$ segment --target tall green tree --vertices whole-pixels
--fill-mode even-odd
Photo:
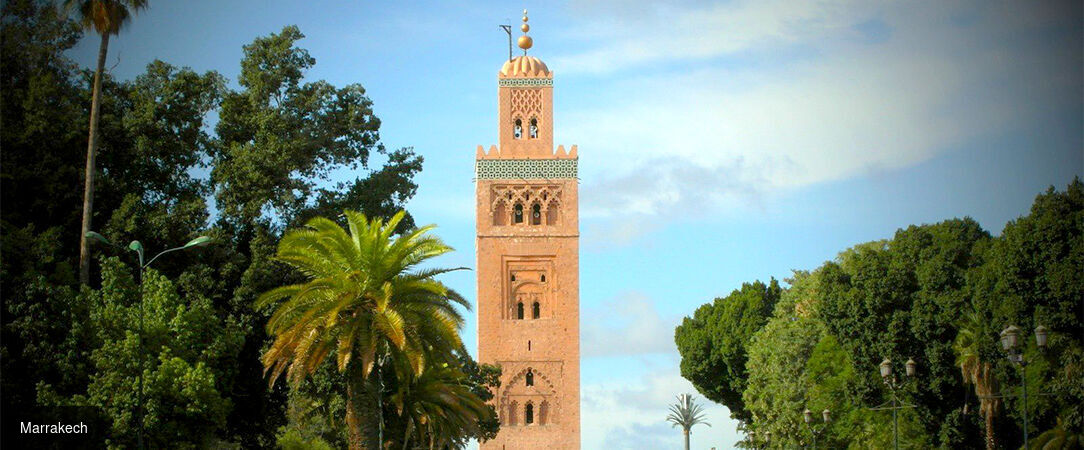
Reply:
[[[401,448],[408,449],[412,440],[431,449],[451,447],[460,448],[466,444],[466,439],[481,434],[483,424],[495,418],[494,410],[473,392],[466,381],[467,375],[447,363],[426,366],[420,375],[411,375],[408,382],[400,383],[397,392],[390,398],[404,424]]]
[[[690,446],[690,442],[691,428],[698,424],[702,424],[711,426],[705,419],[702,405],[696,403],[690,394],[682,394],[677,397],[677,402],[669,407],[670,413],[667,417],[666,420],[676,426],[681,426],[684,438],[684,446],[685,450],[689,450]]]
[[[778,282],[774,278],[767,284],[759,281],[743,284],[740,290],[735,290],[726,297],[715,299],[713,303],[700,306],[692,317],[686,317],[675,331],[675,340],[681,357],[681,375],[691,381],[698,391],[710,400],[723,404],[730,410],[733,418],[747,422],[752,418],[742,399],[742,394],[746,386],[746,364],[749,341],[755,332],[762,328],[769,318],[782,291]]]
[[[276,259],[302,272],[308,281],[270,290],[259,297],[257,307],[266,307],[280,302],[266,325],[275,342],[262,356],[272,384],[283,372],[295,386],[317,370],[333,352],[337,368],[347,376],[347,417],[351,449],[373,444],[363,436],[362,421],[375,419],[363,413],[363,397],[372,391],[366,384],[372,373],[376,375],[378,413],[383,414],[383,376],[386,371],[420,375],[428,365],[454,362],[453,351],[463,348],[458,333],[464,319],[455,306],[470,307],[464,299],[434,278],[455,269],[420,269],[418,265],[452,250],[437,238],[428,234],[433,227],[427,226],[396,236],[395,231],[405,213],[397,214],[386,222],[380,219],[370,220],[360,213],[347,210],[344,214],[349,232],[333,221],[320,217],[309,220],[304,228],[291,230],[280,241]],[[383,418],[377,417],[376,447],[383,447]]]
[[[1001,389],[1008,397],[1003,400],[1002,419],[997,427],[1000,444],[1012,447],[1023,445],[1024,407],[1020,377],[1027,377],[1029,433],[1033,436],[1055,427],[1059,416],[1068,430],[1084,430],[1084,388],[1081,359],[1084,348],[1084,275],[1079,268],[1084,266],[1084,183],[1075,177],[1062,191],[1051,187],[1036,197],[1028,213],[1008,223],[999,237],[992,242],[984,256],[987,261],[974,277],[976,309],[988,318],[993,335],[1010,325],[1018,325],[1025,333],[1022,350],[1029,364],[1022,368],[1008,362],[1000,349],[995,349],[992,372],[1001,382]],[[1050,339],[1046,349],[1038,350],[1032,331],[1040,324],[1050,330]]]
[[[981,316],[979,311],[971,310],[964,313],[954,345],[954,349],[957,355],[957,362],[965,383],[973,385],[975,394],[979,405],[979,413],[983,416],[985,423],[985,441],[987,450],[996,449],[996,441],[994,420],[1001,408],[1000,385],[990,353],[987,349],[996,340],[997,332],[991,332],[988,320]],[[967,412],[968,405],[965,404],[963,411]]]
[[[90,365],[88,381],[83,389],[69,396],[44,382],[37,384],[39,401],[48,404],[92,407],[103,412],[111,428],[106,444],[115,448],[135,445],[134,430],[139,427],[134,412],[138,408],[137,377],[142,370],[144,378],[145,427],[150,448],[199,448],[210,444],[223,426],[232,403],[225,391],[227,380],[236,364],[243,337],[242,329],[233,317],[218,317],[209,299],[198,295],[179,293],[175,284],[154,270],[147,270],[141,292],[127,267],[116,258],[104,259],[102,290],[83,289],[76,304],[86,316],[86,322],[76,322],[79,340],[69,340],[64,344],[66,352],[88,352]],[[141,313],[144,319],[142,329],[136,328]]]
[[[82,223],[80,245],[80,282],[85,285],[89,282],[89,266],[90,260],[88,243],[85,235],[91,228],[91,220],[93,212],[95,161],[98,142],[98,128],[102,78],[105,68],[110,36],[119,34],[122,27],[128,23],[131,13],[136,12],[146,7],[146,0],[65,0],[65,6],[68,10],[76,12],[80,22],[86,30],[93,30],[101,36],[96,70],[93,83],[89,130],[86,159]]]
[[[251,220],[207,207],[210,196],[235,182],[234,177],[200,178],[201,168],[214,163],[224,141],[206,131],[204,120],[228,92],[223,78],[214,72],[198,73],[157,61],[132,80],[115,80],[106,72],[100,74],[98,148],[95,165],[92,222],[97,230],[119,241],[138,239],[150,248],[164,248],[186,240],[197,230],[215,236],[218,244],[197,253],[179,253],[155,263],[156,270],[175,283],[183,298],[207,298],[218,320],[235,319],[244,335],[237,360],[221,368],[218,361],[207,365],[215,374],[216,387],[235,406],[226,409],[225,422],[211,427],[219,439],[251,447],[273,447],[276,430],[286,423],[287,389],[281,384],[270,392],[261,376],[263,368],[259,356],[268,342],[263,325],[268,317],[251,306],[260,293],[284,283],[301,282],[301,275],[271,260],[284,226],[318,215],[336,216],[344,208],[358,209],[370,216],[391,217],[414,194],[422,160],[409,149],[391,151],[375,145],[377,163],[365,167],[354,181],[335,186],[313,177],[316,188],[294,218],[263,216]],[[101,371],[91,359],[90,349],[98,348],[79,289],[79,242],[73,232],[81,228],[83,192],[72,188],[71,181],[83,176],[94,72],[80,69],[66,54],[82,35],[82,27],[59,9],[33,0],[14,0],[1,4],[3,25],[0,29],[0,191],[3,213],[0,217],[0,283],[4,311],[0,315],[3,410],[25,412],[20,416],[38,422],[56,420],[57,410],[39,400],[36,384],[44,381],[61,400],[86,393],[92,378]],[[321,156],[322,148],[309,153],[317,173],[339,167]],[[239,115],[232,118],[241,122],[272,120],[270,116]],[[91,264],[91,289],[99,285],[99,264]],[[261,49],[258,57],[291,50],[287,47]],[[400,231],[414,227],[409,217],[400,222]],[[301,107],[315,111],[328,105],[318,102]],[[5,447],[16,433],[0,433]],[[273,199],[252,197],[252,201],[268,203]],[[294,108],[289,114],[309,114]],[[96,255],[110,250],[94,248]],[[184,420],[204,420],[194,415]],[[236,171],[243,178],[248,169]]]
[[[363,210],[366,214],[388,216],[397,212],[368,198],[389,198],[382,195],[367,196],[359,191],[364,189],[383,189],[390,194],[412,195],[414,187],[408,177],[419,169],[421,160],[408,149],[391,152],[387,169],[367,182],[360,178],[346,191],[359,193],[352,197],[339,186],[334,192],[318,189],[318,183],[325,181],[333,167],[366,167],[373,152],[389,153],[379,142],[380,121],[373,112],[371,103],[360,83],[338,88],[325,81],[304,82],[304,73],[316,63],[307,51],[295,45],[304,36],[296,26],[287,26],[279,33],[257,39],[245,47],[238,81],[242,89],[225,97],[216,129],[219,141],[212,153],[213,168],[211,173],[217,204],[226,217],[241,223],[272,216],[283,225],[299,224],[304,218],[304,210],[316,201],[322,201],[325,206],[343,206]],[[373,206],[384,206],[381,211],[370,210]],[[341,205],[343,199],[355,204]],[[413,224],[408,218],[403,225]]]

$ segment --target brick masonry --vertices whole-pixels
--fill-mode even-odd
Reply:
[[[561,146],[554,151],[552,115],[553,96],[552,75],[542,62],[524,55],[507,62],[498,77],[500,145],[485,151],[479,146],[477,160],[510,160],[501,167],[528,167],[521,160],[569,160],[574,171],[567,171],[569,163],[532,165],[529,172],[476,177],[478,355],[481,362],[501,365],[503,382],[493,401],[502,422],[499,436],[481,445],[482,450],[544,449],[580,449],[579,378],[579,270],[578,181],[574,176],[578,158],[575,146],[568,152]],[[517,67],[530,67],[530,72],[517,71]],[[547,167],[564,167],[550,171]]]

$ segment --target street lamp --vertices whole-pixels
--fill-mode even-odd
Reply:
[[[815,450],[817,438],[824,430],[824,429],[831,421],[830,411],[826,409],[822,412],[823,424],[818,427],[812,425],[814,420],[812,410],[811,412],[808,408],[803,411],[804,420],[813,437],[812,448]]]
[[[869,408],[872,410],[891,410],[893,414],[893,428],[894,448],[898,450],[899,446],[898,435],[898,410],[906,408],[913,408],[915,405],[907,404],[900,404],[898,396],[898,391],[905,385],[893,373],[892,361],[886,357],[879,365],[879,371],[884,384],[889,390],[891,394],[891,406],[887,406],[888,402],[879,406],[874,408]],[[904,364],[905,368],[906,379],[914,379],[917,365],[914,360],[909,358],[907,362]]]
[[[1000,333],[1000,338],[1003,349],[1006,351],[1008,360],[1021,368],[1022,373],[1021,376],[1023,405],[1024,433],[1024,448],[1028,448],[1028,418],[1026,373],[1023,369],[1028,365],[1022,351],[1019,347],[1020,328],[1014,325],[1010,325]],[[1040,350],[1045,348],[1047,341],[1047,330],[1044,326],[1040,325],[1034,330],[1035,333],[1036,343]]]
[[[143,411],[144,407],[143,402],[143,350],[142,339],[144,332],[143,290],[142,286],[144,270],[160,256],[171,252],[209,245],[214,240],[207,236],[200,236],[179,247],[168,249],[157,254],[148,261],[144,263],[144,247],[137,239],[130,242],[127,249],[136,253],[138,257],[139,267],[138,285],[140,294],[139,309],[139,324],[138,343],[140,354],[140,364],[138,374],[138,384],[137,401],[138,405],[137,420],[139,425],[137,439],[139,449],[144,449],[143,440],[144,428]],[[85,235],[87,239],[92,240],[120,249],[125,248],[113,243],[102,235],[93,231],[88,231]]]

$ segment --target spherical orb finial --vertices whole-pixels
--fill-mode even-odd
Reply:
[[[522,18],[523,24],[521,25],[521,29],[524,34],[523,36],[519,37],[517,43],[519,48],[523,49],[525,52],[533,46],[533,39],[526,34],[530,29],[530,27],[527,22],[528,22],[527,10],[524,9]]]
[[[531,37],[525,35],[520,37],[519,36],[517,43],[519,48],[526,50],[530,49],[533,45],[533,41]]]

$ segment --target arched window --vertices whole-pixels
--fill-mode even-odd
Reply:
[[[530,121],[529,130],[529,138],[534,139],[538,137],[538,122],[536,118],[532,118]]]
[[[517,425],[518,402],[512,401],[509,405],[506,417],[505,423],[511,425]]]
[[[527,403],[525,409],[525,421],[524,419],[525,424],[532,424],[534,421],[534,405],[530,403]]]
[[[532,369],[528,368],[526,373],[525,376],[525,382],[526,386],[533,386],[534,384],[534,377]]]
[[[524,305],[522,302],[518,302],[517,305],[517,318],[521,320],[524,319]]]
[[[514,139],[521,139],[522,137],[522,121],[519,119],[515,119],[514,124],[513,135]]]
[[[542,220],[541,205],[537,203],[532,206],[531,218],[531,222],[529,222],[533,225],[540,225]]]
[[[540,277],[540,282],[545,283],[546,281],[546,276],[545,274],[541,274]]]
[[[518,224],[523,223],[523,205],[519,203],[516,203],[513,209],[513,223]]]
[[[548,415],[549,405],[547,401],[543,401],[539,407],[539,425],[546,425],[548,422]]]
[[[538,302],[534,302],[532,306],[532,315],[533,319],[539,319],[540,317],[540,303]]]

